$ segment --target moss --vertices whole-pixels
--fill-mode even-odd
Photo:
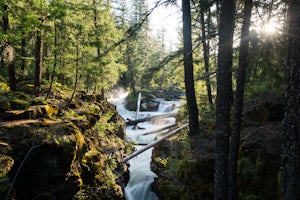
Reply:
[[[263,200],[263,199],[260,195],[252,194],[239,194],[238,197],[240,200]]]
[[[118,136],[123,123],[118,117],[115,109],[112,105],[105,101],[91,103],[83,102],[79,103],[77,108],[65,110],[60,110],[60,112],[64,112],[62,116],[57,116],[58,112],[58,107],[49,104],[51,102],[57,104],[62,103],[57,100],[53,101],[48,100],[49,106],[43,102],[34,101],[28,96],[24,96],[24,102],[20,102],[26,105],[35,105],[29,107],[25,110],[19,110],[24,114],[21,122],[28,121],[28,117],[36,117],[37,124],[22,123],[10,128],[6,127],[5,133],[12,137],[9,142],[14,142],[13,151],[18,152],[18,161],[23,158],[29,145],[33,142],[32,138],[36,138],[35,144],[44,144],[42,148],[47,148],[53,145],[63,149],[63,156],[54,152],[53,155],[49,152],[52,147],[46,150],[52,156],[50,160],[64,168],[63,178],[59,181],[64,181],[65,194],[70,195],[67,199],[72,199],[75,194],[74,199],[113,199],[122,199],[123,193],[121,186],[123,183],[123,173],[126,173],[126,165],[121,163],[124,154],[131,154],[134,148],[132,144],[128,144]],[[0,100],[11,102],[12,100],[21,99],[22,94],[18,95],[0,97]],[[86,127],[76,126],[72,121],[80,120],[81,118],[88,122]],[[17,191],[22,191],[27,189],[25,185],[17,187]],[[95,120],[95,124],[88,123],[92,120],[89,116],[94,116]],[[38,192],[48,189],[42,188],[37,188]],[[33,154],[42,152],[40,148]],[[58,185],[50,188],[63,188]],[[47,173],[43,171],[37,177]],[[5,180],[6,176],[2,174],[3,178],[0,181]],[[25,150],[21,149],[24,145]],[[26,181],[22,179],[23,182],[32,182]],[[4,147],[0,146],[2,151]],[[47,159],[43,156],[43,160]],[[54,174],[59,174],[59,171]],[[35,194],[36,191],[31,191]],[[52,174],[49,170],[49,174]]]
[[[0,94],[5,93],[10,91],[10,89],[8,85],[6,84],[8,83],[0,82]]]
[[[14,109],[25,109],[29,107],[30,106],[30,102],[25,100],[19,99],[15,99],[11,101],[10,100],[11,107]]]
[[[248,158],[247,157],[243,157],[239,159],[238,164],[237,176],[238,178],[238,184],[241,192],[242,191],[246,191],[251,187],[253,186],[255,177],[256,177],[256,170],[255,163]]]
[[[9,101],[5,100],[0,100],[0,111],[5,111],[10,109],[11,107],[11,103]]]
[[[4,178],[11,169],[14,164],[14,160],[9,156],[1,154],[0,155],[0,179]]]
[[[58,114],[58,108],[53,106],[48,105],[45,107],[46,113],[48,118],[52,119],[54,116]]]
[[[154,161],[158,163],[164,167],[167,167],[168,161],[168,159],[166,158],[156,157],[155,156]]]

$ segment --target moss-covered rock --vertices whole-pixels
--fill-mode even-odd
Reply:
[[[2,154],[0,154],[0,179],[4,178],[8,173],[11,169],[14,163],[14,160],[9,156]]]
[[[194,199],[213,199],[214,191],[214,155],[215,143],[213,137],[207,133],[201,135],[192,137],[186,141],[191,147],[190,151],[183,151],[186,153],[178,153],[178,141],[174,140],[168,140],[155,147],[153,154],[152,168],[158,177],[154,184],[154,190],[161,199],[185,199],[189,200]],[[240,157],[238,163],[238,185],[239,199],[244,200],[263,200],[279,199],[278,194],[280,193],[278,188],[280,177],[278,176],[280,164],[280,150],[282,138],[283,126],[281,122],[267,122],[259,124],[261,126],[252,126],[244,128],[241,135]],[[168,165],[176,160],[177,165]],[[172,198],[167,195],[171,194]]]
[[[280,168],[280,161],[281,145],[283,129],[283,124],[279,122],[277,123],[269,123],[259,127],[247,127],[242,133],[240,152],[239,164],[238,171],[238,181],[240,196],[245,197],[251,196],[252,199],[263,199],[268,200],[275,199],[279,199],[278,194],[279,177],[278,176]]]
[[[24,110],[6,110],[2,119],[6,119],[0,123],[0,164],[6,165],[5,169],[1,167],[0,188],[0,200],[7,194],[9,185],[13,183],[13,189],[10,195],[11,199],[115,199],[124,199],[123,188],[125,183],[123,176],[128,170],[126,165],[121,162],[125,154],[130,154],[133,148],[123,140],[124,132],[122,119],[118,115],[114,106],[104,100],[97,102],[79,102],[77,107],[74,109],[63,110],[63,106],[64,102],[54,101],[49,101],[56,104],[46,104],[31,106]],[[16,181],[12,183],[14,177]]]

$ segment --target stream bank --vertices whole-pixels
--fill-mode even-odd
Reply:
[[[68,99],[64,97],[63,93],[54,93],[48,101],[37,99],[21,92],[14,93],[10,92],[0,96],[1,111],[0,134],[0,199],[44,199],[124,199],[124,190],[128,168],[122,161],[123,157],[132,152],[133,146],[124,141],[124,124],[115,107],[100,95],[86,95],[82,93],[76,97],[76,101],[72,102],[69,108],[65,109]]]
[[[267,99],[262,101],[253,102],[246,106],[243,123],[243,129],[241,133],[241,140],[238,172],[238,181],[239,199],[244,200],[279,200],[280,186],[279,187],[280,179],[279,175],[280,165],[280,152],[283,129],[284,105],[283,100],[271,99]],[[158,176],[155,180],[153,186],[154,191],[158,194],[160,200],[196,200],[200,199],[207,200],[214,200],[214,163],[215,147],[214,132],[215,122],[211,119],[207,118],[200,120],[201,128],[202,132],[200,136],[189,137],[185,134],[164,141],[156,146],[153,152],[152,159],[151,168]]]

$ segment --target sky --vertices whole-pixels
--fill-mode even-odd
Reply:
[[[174,48],[179,42],[179,34],[178,34],[180,30],[182,18],[180,5],[178,0],[177,0],[177,4],[179,4],[179,6],[167,5],[169,6],[161,6],[155,9],[151,15],[150,16],[150,26],[152,30],[154,36],[157,36],[157,34],[163,27],[166,31],[165,36],[165,43],[166,47],[172,47]],[[150,9],[153,7],[158,0],[148,0],[149,8]]]

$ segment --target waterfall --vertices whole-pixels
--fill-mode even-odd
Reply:
[[[157,175],[151,171],[150,167],[152,152],[152,147],[141,154],[135,157],[128,161],[130,174],[130,179],[125,189],[125,196],[126,200],[157,200],[158,198],[156,194],[151,191],[151,185]],[[131,142],[132,141],[138,144],[148,144],[155,140],[156,134],[143,135],[144,133],[176,123],[175,118],[167,118],[159,121],[139,123],[139,126],[144,129],[134,129],[132,125],[126,128],[126,140]],[[177,112],[176,106],[180,105],[180,101],[165,101],[162,99],[157,99],[160,103],[158,111],[154,112],[140,112],[138,118],[142,118],[147,117],[164,114],[171,112]],[[124,108],[123,102],[126,96],[125,95],[119,99],[111,100],[111,102],[117,106],[117,110],[120,115],[125,119],[129,118],[134,119],[136,114],[136,111],[129,111]],[[136,145],[136,150],[138,150],[144,146],[141,145]]]

